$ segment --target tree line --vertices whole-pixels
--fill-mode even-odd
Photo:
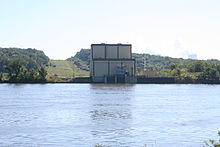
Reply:
[[[174,77],[178,81],[200,81],[204,82],[208,81],[220,83],[220,61],[212,59],[213,60],[197,60],[177,58],[165,57],[157,55],[139,54],[133,53],[132,56],[136,61],[136,68],[137,73],[138,73],[144,70],[144,67],[148,70],[153,70],[157,72],[157,77]],[[44,67],[49,64],[49,58],[41,51],[33,49],[27,49],[7,48],[9,49],[4,48],[0,48],[0,81],[17,82],[41,82],[46,81],[46,77],[47,73]],[[89,71],[90,50],[86,49],[82,49],[81,51],[77,53],[74,57],[67,59],[75,64],[79,68],[83,70]],[[144,61],[146,61],[146,65],[144,66]]]
[[[14,48],[0,48],[0,82],[46,82],[46,78],[47,72],[44,67],[48,65],[49,63],[49,58],[45,55],[43,51],[38,50],[29,48],[28,49]]]
[[[220,62],[216,61],[217,62],[209,62],[202,60],[193,60],[195,61],[191,61],[184,64],[184,66],[178,65],[180,64],[174,64],[176,63],[171,64],[170,69],[163,69],[159,71],[159,74],[162,75],[175,77],[177,80],[182,81],[201,81],[219,82],[220,80]]]
[[[12,48],[0,48],[0,72],[4,72],[3,73],[7,72],[6,69],[7,66],[10,66],[11,62],[13,62],[13,60],[21,59],[22,60],[22,64],[25,68],[30,69],[36,69],[42,67],[40,66],[45,66],[49,64],[49,58],[45,55],[43,51],[38,50],[29,48],[28,49]]]
[[[36,69],[29,69],[24,66],[21,59],[16,59],[11,62],[11,63],[4,67],[4,69],[5,67],[4,72],[5,70],[4,75],[1,71],[0,74],[0,82],[4,82],[19,83],[42,83],[46,82],[46,79],[47,73],[46,69],[42,66]]]
[[[179,81],[210,81],[219,82],[220,74],[220,61],[215,59],[207,60],[201,60],[189,59],[177,58],[167,57],[156,55],[145,54],[133,53],[132,58],[136,59],[136,69],[137,73],[139,73],[144,70],[144,66],[147,70],[152,70],[158,72],[157,76],[160,77],[174,77]],[[72,62],[80,68],[80,69],[89,71],[89,68],[90,50],[88,49],[82,49],[73,57],[66,59]],[[144,60],[146,63],[146,65],[144,65]]]

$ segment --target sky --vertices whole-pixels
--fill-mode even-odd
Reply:
[[[132,44],[132,51],[136,53],[147,53],[166,56],[186,58],[191,57],[201,59],[220,59],[220,0],[0,0],[0,47],[36,48],[43,51],[52,59],[65,59],[71,56],[74,56],[76,52],[83,48],[89,48],[92,43],[128,43]]]

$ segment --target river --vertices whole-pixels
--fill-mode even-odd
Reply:
[[[73,147],[93,147],[98,144],[113,147],[142,147],[145,145],[152,147],[201,147],[204,140],[213,139],[217,139],[217,131],[220,130],[220,85],[165,85],[147,84],[125,85],[83,84],[0,84],[0,146],[21,147],[25,146],[38,147],[45,146],[58,147],[62,146]]]

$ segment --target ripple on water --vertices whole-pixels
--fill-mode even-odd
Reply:
[[[142,147],[146,144],[150,146],[177,147],[200,147],[204,140],[217,137],[216,133],[219,129],[220,115],[220,86],[200,85],[132,85],[74,84],[44,84],[46,85],[36,84],[13,85],[7,84],[0,84],[0,146],[75,146],[79,147],[92,146],[99,144],[115,147],[119,147],[138,146]]]

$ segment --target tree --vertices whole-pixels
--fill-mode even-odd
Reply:
[[[41,67],[39,66],[44,66],[48,64],[49,63],[49,59],[44,53],[44,52],[34,49],[28,49],[10,48],[0,48],[0,72],[6,72],[4,66],[8,67],[12,60],[22,59],[22,64],[25,68],[29,70],[32,69],[37,69]]]
[[[37,72],[34,70],[30,70],[27,77],[28,77],[28,80],[34,82],[36,80],[37,76]]]
[[[42,67],[38,70],[39,74],[39,81],[42,82],[46,82],[47,71],[46,70],[44,67]]]
[[[191,72],[202,72],[204,68],[202,61],[196,61],[189,63],[188,68],[190,73]]]
[[[20,82],[37,82],[37,78],[39,78],[37,76],[38,72],[37,71],[32,69],[33,70],[25,70],[21,73],[24,73],[20,75],[23,75],[21,77],[23,78],[20,78]]]
[[[219,72],[214,68],[209,67],[207,68],[199,75],[198,79],[201,80],[207,80],[214,81],[219,80]]]
[[[179,78],[180,78],[181,72],[181,71],[178,67],[172,70],[171,71],[171,75],[176,77]]]
[[[46,82],[46,78],[47,72],[44,67],[42,67],[38,70],[31,69],[26,69],[24,65],[22,63],[20,59],[18,59],[11,61],[11,62],[6,68],[8,75],[9,82]]]
[[[171,70],[173,70],[177,68],[178,67],[177,64],[172,63],[170,66]]]
[[[0,71],[0,82],[4,81],[3,80],[3,75]]]
[[[23,72],[24,68],[22,66],[21,60],[17,59],[15,60],[14,60],[10,63],[8,67],[6,67],[7,72],[8,70],[9,81],[13,82],[17,82],[22,78],[23,78],[21,74]]]
[[[206,144],[204,145],[202,146],[204,147],[220,147],[220,140],[218,141],[211,139],[210,140],[203,142]],[[218,136],[220,136],[220,131],[218,131]]]

